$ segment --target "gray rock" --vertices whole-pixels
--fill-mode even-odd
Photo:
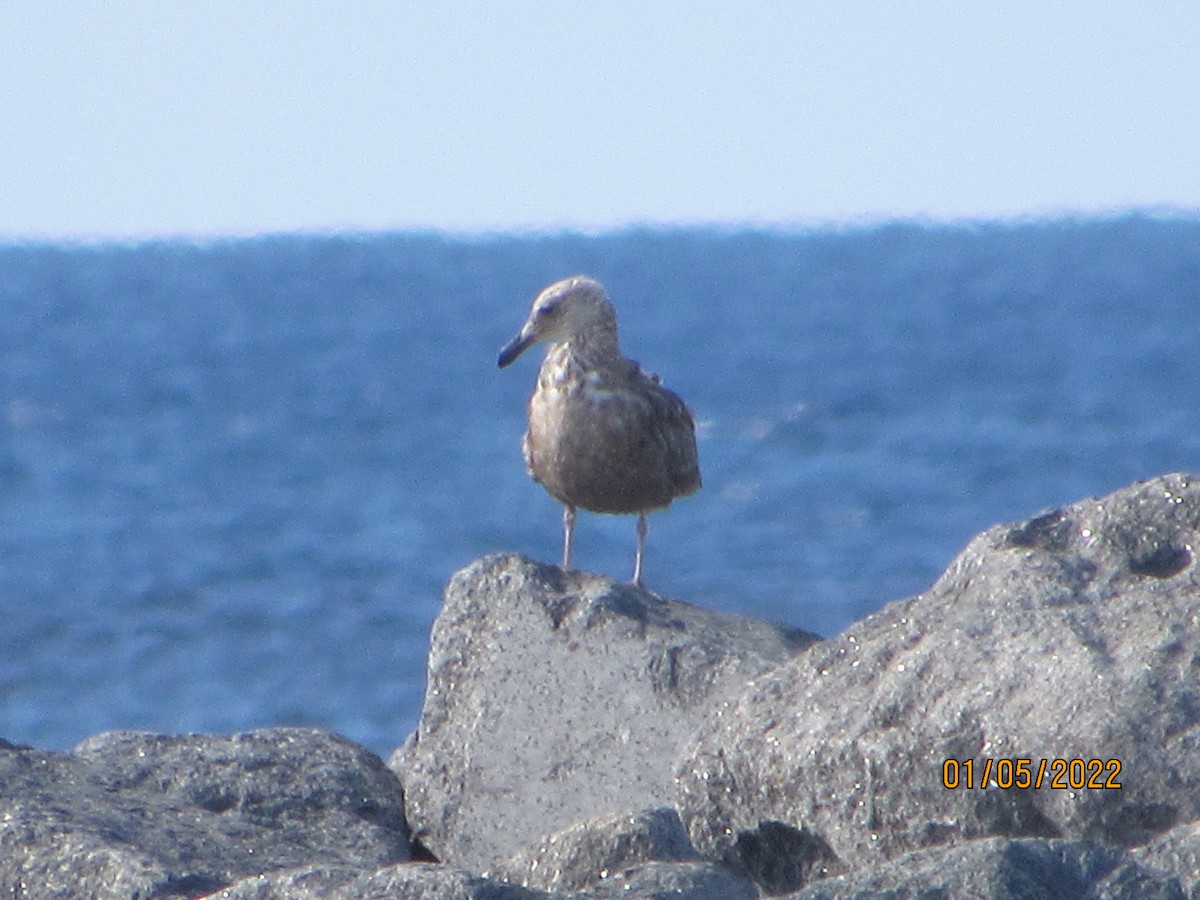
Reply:
[[[740,689],[752,677],[815,640],[815,636],[748,619],[709,612],[594,575],[563,571],[512,555],[493,555],[477,561],[452,577],[432,632],[426,699],[415,738],[393,755],[391,764],[404,778],[408,818],[417,839],[439,860],[480,872],[544,835],[589,818],[670,803],[674,794],[672,760],[714,703]]]
[[[489,875],[514,883],[559,894],[571,893],[574,900],[599,900],[606,897],[670,897],[697,900],[752,900],[758,893],[750,880],[722,865],[702,860],[690,843],[675,809],[660,808],[629,815],[604,817],[582,822],[546,837],[499,864]]]
[[[399,783],[378,757],[339,736],[316,730],[279,728],[225,737],[205,735],[173,736],[116,731],[87,740],[70,753],[0,749],[0,895],[33,898],[83,897],[148,899],[219,890],[237,878],[273,868],[319,863],[375,868],[410,858]]]
[[[548,837],[506,862],[505,866],[481,876],[442,864],[408,863],[368,872],[344,867],[311,867],[270,873],[241,881],[212,896],[216,900],[412,900],[550,900],[569,897],[573,900],[604,900],[608,898],[672,898],[676,900],[753,900],[758,896],[752,882],[721,865],[702,861],[690,844],[675,811],[658,808],[641,814],[589,821]]]
[[[1135,849],[1131,854],[1147,869],[1166,875],[1175,875],[1179,879],[1188,898],[1200,898],[1200,822],[1193,821],[1178,827],[1158,837],[1143,847]]]
[[[702,859],[692,846],[675,809],[657,808],[634,814],[602,817],[581,822],[543,838],[500,863],[489,874],[509,882],[553,892],[576,891],[596,884],[616,873],[651,861],[697,862]]]
[[[696,743],[680,757],[678,808],[700,853],[746,865],[759,881],[782,871],[772,890],[796,889],[816,872],[788,871],[787,852],[830,853],[819,866],[861,868],[924,847],[995,835],[1076,838],[1132,847],[1200,814],[1200,573],[1192,554],[1200,539],[1200,485],[1189,475],[1169,475],[1011,525],[995,526],[974,539],[928,592],[884,609],[763,676],[736,701],[716,704]],[[1038,789],[978,787],[987,759],[1029,759],[1033,778],[1041,760],[1119,760],[1118,789],[1073,789],[1052,787],[1053,762]],[[789,835],[790,851],[747,858],[746,847],[762,849],[763,824]],[[959,789],[943,786],[943,763],[958,759]],[[967,787],[966,760],[971,760],[975,785]],[[1113,769],[1104,769],[1096,781],[1106,783]]]
[[[905,900],[921,898],[1032,900],[1186,900],[1178,880],[1147,871],[1120,848],[1083,842],[1060,840],[990,838],[911,853],[849,874],[817,881],[800,891],[787,896],[786,900]]]
[[[604,880],[583,891],[569,895],[571,900],[624,900],[631,897],[640,900],[755,900],[759,895],[752,882],[723,866],[702,862],[648,862],[614,873]]]
[[[348,896],[347,892],[362,887],[354,883],[375,872],[365,872],[361,869],[342,866],[310,866],[274,871],[240,880],[210,896],[211,900],[324,900]],[[388,869],[375,870],[384,873]],[[363,896],[360,890],[355,896]]]
[[[340,867],[311,867],[259,876],[243,880],[214,895],[212,900],[553,900],[548,894],[483,878],[452,867],[423,863],[405,863],[368,872]]]

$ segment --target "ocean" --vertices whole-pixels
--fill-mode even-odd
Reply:
[[[510,550],[555,563],[561,554],[561,510],[524,472],[519,443],[541,349],[500,372],[495,354],[522,324],[534,294],[548,282],[582,271],[601,279],[618,309],[623,350],[687,400],[697,419],[704,488],[650,518],[645,580],[660,595],[834,635],[888,602],[926,589],[976,532],[1170,470],[1200,471],[1200,219],[1130,215],[1112,218],[960,225],[912,224],[789,232],[689,229],[461,238],[434,234],[300,235],[192,242],[0,246],[0,739],[59,750],[106,729],[227,732],[284,724],[330,727],[386,756],[415,726],[422,698],[428,633],[448,577],[481,554]],[[575,541],[577,566],[627,579],[633,562],[634,519],[580,513]]]

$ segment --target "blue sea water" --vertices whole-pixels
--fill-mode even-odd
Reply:
[[[581,271],[602,279],[618,308],[624,350],[688,400],[698,419],[704,489],[650,519],[646,582],[663,595],[833,634],[887,602],[925,589],[975,532],[1166,471],[1200,469],[1200,220],[1130,216],[1115,219],[949,227],[910,224],[792,234],[687,230],[457,240],[437,235],[289,236],[204,243],[0,247],[0,737],[62,749],[88,735],[112,728],[228,732],[282,723],[332,727],[386,755],[407,736],[419,715],[429,628],[450,574],[487,551],[515,551],[556,562],[561,552],[560,509],[524,474],[519,445],[539,352],[499,372],[495,353],[523,322],[531,298],[546,282]],[[634,520],[580,513],[576,564],[624,578],[632,565]]]

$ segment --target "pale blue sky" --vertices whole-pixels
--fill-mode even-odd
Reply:
[[[603,229],[633,223],[824,224],[913,217],[960,219],[1164,207],[1200,212],[1200,1],[951,2],[814,0],[810,2],[329,2],[0,0],[0,237],[131,237],[427,227],[455,231],[573,227]]]

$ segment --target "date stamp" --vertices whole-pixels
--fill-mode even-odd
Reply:
[[[943,762],[942,773],[943,786],[948,790],[996,788],[1007,789],[1040,789],[1044,784],[1055,790],[1108,790],[1121,788],[1119,777],[1122,767],[1120,759],[1057,759],[1008,758],[958,759],[948,758]]]

